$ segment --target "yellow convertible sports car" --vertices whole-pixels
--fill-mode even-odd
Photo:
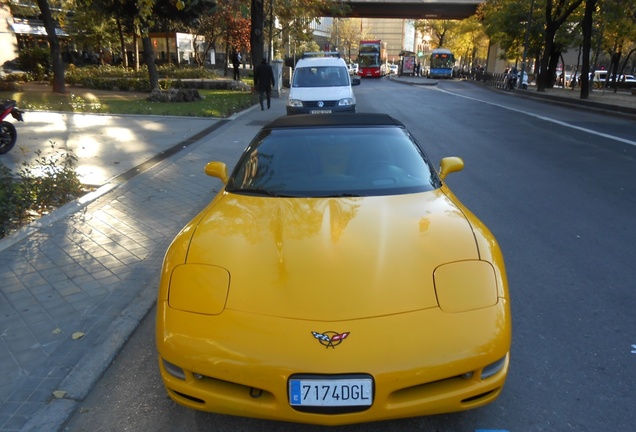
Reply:
[[[451,412],[474,408],[493,402],[501,392],[508,372],[511,331],[509,296],[502,252],[492,234],[453,194],[444,182],[445,176],[464,167],[461,158],[443,158],[438,172],[402,123],[384,114],[340,114],[281,117],[263,128],[245,150],[230,176],[224,162],[210,162],[204,170],[223,182],[223,188],[208,206],[180,232],[169,248],[164,261],[158,295],[156,337],[161,375],[169,396],[178,403],[199,410],[241,416],[325,425],[338,425]]]

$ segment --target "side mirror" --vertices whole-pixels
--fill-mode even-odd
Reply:
[[[213,161],[208,163],[205,167],[205,173],[210,176],[218,178],[225,184],[227,183],[229,179],[227,171],[227,167],[225,163],[221,162]]]
[[[439,178],[443,181],[449,173],[461,171],[464,167],[464,163],[462,159],[458,157],[447,157],[440,160]]]
[[[360,78],[353,77],[351,80],[351,85],[354,86],[362,84]]]

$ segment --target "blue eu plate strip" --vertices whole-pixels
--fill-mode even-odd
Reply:
[[[294,381],[291,381],[291,399],[290,401],[292,405],[300,404],[301,402],[301,392],[300,381],[296,380],[292,380]]]

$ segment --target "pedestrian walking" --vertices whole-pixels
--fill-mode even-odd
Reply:
[[[264,100],[266,97],[267,105],[267,109],[270,109],[271,103],[271,90],[275,83],[273,71],[272,67],[267,62],[265,58],[263,58],[260,64],[255,68],[254,75],[254,81],[255,87],[259,92],[259,99],[261,110],[264,110]]]
[[[239,70],[240,62],[240,55],[236,49],[233,49],[231,61],[232,61],[233,69],[233,79],[236,80],[240,80],[240,74]]]

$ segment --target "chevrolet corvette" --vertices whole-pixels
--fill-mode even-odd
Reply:
[[[496,240],[486,226],[458,200],[445,182],[447,175],[464,169],[460,157],[444,157],[436,169],[419,143],[401,122],[385,114],[329,114],[282,117],[264,126],[246,148],[230,174],[226,163],[212,161],[205,168],[205,172],[223,183],[217,195],[175,238],[165,255],[157,298],[156,338],[160,373],[167,392],[176,403],[198,410],[240,416],[321,425],[340,425],[453,412],[476,408],[493,402],[501,393],[509,370],[511,339],[510,301],[503,255]]]

